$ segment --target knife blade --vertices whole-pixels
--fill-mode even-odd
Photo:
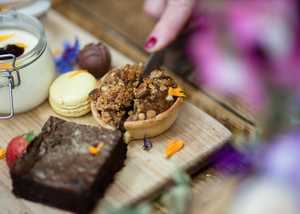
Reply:
[[[186,27],[183,30],[171,44],[164,49],[161,50],[153,53],[151,54],[150,55],[144,67],[144,72],[142,76],[143,77],[144,77],[150,74],[152,71],[161,67],[164,62],[165,54],[166,51],[164,51],[173,44],[175,44],[180,41],[184,39],[188,38],[189,35],[199,31],[200,28],[201,30],[202,24],[201,22],[197,22],[189,21],[186,23],[188,23]]]
[[[148,76],[153,70],[157,69],[163,64],[164,60],[165,49],[164,51],[164,49],[153,53],[152,53],[145,64],[144,68],[143,77]]]
[[[203,25],[201,22],[197,22],[190,20],[186,26],[183,30],[172,43],[167,46],[166,48],[159,51],[155,52],[151,54],[150,55],[146,63],[145,62],[144,71],[142,77],[144,77],[150,74],[152,71],[161,67],[164,62],[166,49],[179,42],[186,39],[187,38],[192,34],[199,31],[199,29],[202,29]]]

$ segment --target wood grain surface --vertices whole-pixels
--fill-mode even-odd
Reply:
[[[102,200],[94,213],[102,213],[103,209],[108,206],[119,207],[145,200],[157,194],[172,181],[171,177],[178,166],[190,172],[207,159],[210,154],[223,145],[231,137],[231,133],[222,125],[204,112],[195,107],[191,104],[185,103],[181,110],[180,116],[172,127],[164,134],[152,139],[153,145],[153,149],[148,152],[142,150],[143,141],[134,141],[129,144],[128,152],[125,166],[117,175],[114,182],[108,190],[103,201]],[[33,111],[28,113],[18,115],[16,118],[10,121],[2,121],[0,125],[1,132],[0,135],[0,146],[5,147],[10,139],[18,134],[25,133],[32,130],[37,134],[41,127],[50,115],[58,116],[52,111],[47,102]],[[4,161],[0,162],[0,190],[1,188],[0,199],[5,197],[5,200],[0,200],[1,213],[9,213],[13,206],[15,214],[18,214],[25,209],[30,214],[39,214],[45,210],[49,213],[64,213],[57,210],[30,202],[17,199],[11,194],[11,183],[7,167]],[[184,148],[176,155],[168,160],[164,156],[164,149],[170,139],[180,139],[186,142]],[[70,120],[80,123],[96,125],[96,123],[90,114],[81,118]]]
[[[100,213],[106,205],[121,206],[133,203],[149,197],[162,190],[164,186],[171,182],[171,175],[176,167],[180,166],[189,171],[194,169],[214,151],[222,146],[231,136],[230,131],[217,121],[203,111],[188,103],[183,106],[180,115],[178,119],[169,131],[162,135],[153,139],[154,148],[149,152],[142,151],[142,142],[138,141],[132,142],[129,146],[128,156],[125,167],[117,176],[114,183],[110,187],[104,199],[99,205],[95,213]],[[18,115],[13,120],[1,121],[0,126],[0,146],[5,147],[12,137],[32,130],[38,133],[41,127],[48,117],[55,114],[46,102],[42,105],[31,112]],[[29,213],[65,213],[54,209],[20,199],[16,199],[11,193],[11,183],[7,167],[3,160],[0,163],[0,201],[1,213]],[[43,20],[49,40],[50,47],[53,49],[60,48],[63,41],[66,39],[70,40],[77,36],[83,44],[97,40],[95,37],[83,31],[75,25],[69,22],[52,10]],[[186,143],[184,149],[175,156],[169,160],[165,159],[163,153],[165,147],[169,139],[183,139]],[[131,62],[128,58],[111,48],[114,65],[118,66]],[[79,123],[92,124],[96,124],[91,114],[84,117],[71,120]]]
[[[78,0],[54,0],[54,9],[59,12],[72,21],[98,38],[103,40],[110,44],[115,48],[129,57],[137,61],[142,61],[146,59],[147,55],[142,49],[143,39],[140,39],[142,34],[146,39],[146,36],[153,26],[155,21],[144,14],[142,10],[144,0],[130,0],[131,4],[122,4],[118,5],[119,0],[88,0],[95,2],[99,6],[87,8],[73,2],[81,2]],[[248,134],[255,131],[255,118],[246,110],[237,103],[212,94],[188,84],[176,75],[174,75],[178,82],[183,86],[188,95],[188,99],[196,106],[202,109],[222,123],[235,134],[243,133]],[[209,213],[213,210],[220,214],[225,212],[225,208],[214,202],[225,197],[221,193],[227,184],[222,173],[215,169],[214,165],[210,164],[206,169],[198,171],[193,177],[193,193],[197,199],[195,200],[196,206],[192,206],[192,213]],[[132,7],[139,8],[138,15],[133,14],[137,18],[131,19],[134,24],[143,22],[140,26],[136,25],[141,32],[138,37],[123,25],[123,19],[112,19],[113,23],[105,18],[105,13],[102,12],[102,5],[106,5],[103,8],[110,8],[111,16],[120,16],[114,11],[119,11],[121,5],[124,12],[124,19],[132,15]],[[153,213],[159,214],[168,213],[168,211],[161,203],[154,203],[154,209]],[[138,47],[133,41],[139,41]],[[134,4],[139,6],[132,6]]]

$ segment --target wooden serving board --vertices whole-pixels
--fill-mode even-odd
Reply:
[[[105,195],[104,199],[100,201],[94,213],[103,213],[104,208],[108,206],[121,207],[148,198],[159,191],[172,180],[171,175],[177,167],[181,167],[186,170],[191,170],[195,168],[213,152],[224,144],[231,137],[231,133],[221,124],[206,113],[189,103],[185,103],[182,108],[179,117],[173,126],[167,132],[162,135],[152,139],[153,145],[152,150],[147,152],[142,149],[142,141],[133,141],[129,146],[125,167],[118,173],[113,184],[109,188]],[[18,115],[12,120],[0,121],[0,147],[6,147],[9,140],[14,136],[31,131],[39,132],[41,127],[50,115],[58,116],[51,109],[47,102],[32,111],[27,113]],[[59,210],[24,200],[15,198],[11,191],[11,182],[8,170],[5,161],[0,161],[0,213],[12,213],[17,214],[21,213],[34,214],[68,213]],[[76,35],[83,44],[98,41],[92,36],[66,20],[54,11],[51,11],[44,20],[50,43],[51,48],[59,48],[64,40],[72,40]],[[164,150],[169,139],[180,139],[186,142],[185,147],[173,157],[169,159],[164,159]],[[111,48],[114,66],[118,66],[128,63],[132,63],[129,59]],[[80,123],[96,125],[96,123],[90,114],[84,117],[75,119],[67,119]]]

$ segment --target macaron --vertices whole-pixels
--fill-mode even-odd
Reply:
[[[90,107],[90,103],[88,95],[96,86],[97,81],[95,77],[88,72],[84,70],[76,70],[64,74],[60,76],[54,81],[50,87],[49,92],[49,101],[50,105],[54,111],[58,114],[62,116],[69,117],[79,117],[84,115],[90,112],[91,108]]]

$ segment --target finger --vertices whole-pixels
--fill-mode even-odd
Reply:
[[[149,15],[158,18],[161,16],[166,6],[166,0],[145,0],[144,7],[144,11]]]
[[[196,0],[169,0],[167,4],[166,8],[161,18],[154,28],[154,29],[148,38],[145,44],[144,48],[149,52],[153,52],[161,49],[165,47],[174,40],[179,32],[183,27],[191,15],[195,1]]]

